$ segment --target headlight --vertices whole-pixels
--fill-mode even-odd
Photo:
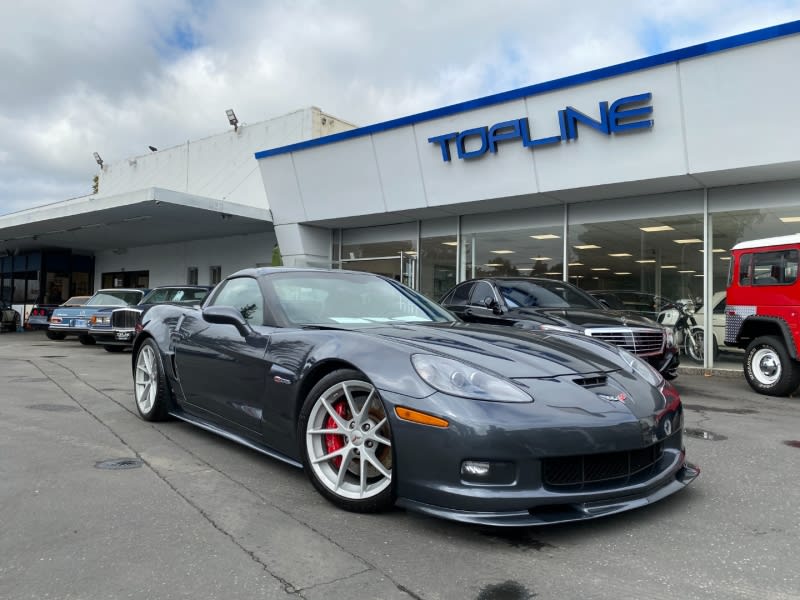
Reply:
[[[620,355],[630,368],[631,372],[639,375],[654,387],[659,387],[664,381],[663,377],[657,370],[647,363],[626,350],[619,348]]]
[[[514,384],[455,360],[433,355],[421,354],[415,354],[410,358],[416,371],[423,380],[435,389],[445,393],[460,397],[501,402],[533,402],[532,398]]]
[[[664,327],[665,332],[666,336],[666,345],[669,346],[674,346],[675,344],[674,333],[672,329],[667,327]]]
[[[92,316],[91,321],[92,326],[106,326],[110,325],[110,316]]]

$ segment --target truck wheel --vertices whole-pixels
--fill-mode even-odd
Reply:
[[[750,386],[756,391],[765,395],[786,396],[795,390],[800,384],[800,364],[791,359],[785,346],[780,338],[773,336],[763,336],[755,339],[748,346],[744,360],[744,374]]]

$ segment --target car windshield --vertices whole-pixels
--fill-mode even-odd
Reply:
[[[129,290],[125,291],[107,290],[98,292],[85,303],[89,306],[124,306],[138,304],[144,294],[140,291],[133,291]]]
[[[271,289],[287,319],[294,325],[332,325],[363,326],[384,323],[415,322],[451,322],[455,320],[450,313],[419,294],[398,283],[375,275],[340,272],[321,272],[316,273],[286,272],[272,275],[266,279],[267,287]]]
[[[144,304],[169,303],[201,303],[209,293],[209,290],[200,288],[189,287],[185,288],[176,287],[174,288],[157,288],[153,290],[145,296],[141,303]]]
[[[602,305],[588,294],[570,284],[556,280],[537,280],[536,282],[524,280],[498,280],[497,288],[509,308],[529,308],[533,307],[546,308],[568,308],[603,309]]]

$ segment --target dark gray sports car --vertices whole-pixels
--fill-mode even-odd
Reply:
[[[555,331],[518,331],[510,327],[464,324],[440,307],[393,280],[372,274],[341,271],[264,268],[241,271],[224,280],[200,308],[158,304],[144,314],[143,330],[135,341],[132,366],[137,409],[145,420],[160,420],[172,415],[294,465],[304,467],[313,485],[326,498],[346,510],[369,512],[400,506],[457,521],[504,526],[532,525],[596,518],[653,503],[687,486],[700,472],[686,461],[682,438],[683,413],[678,393],[658,372],[626,351],[588,337]]]

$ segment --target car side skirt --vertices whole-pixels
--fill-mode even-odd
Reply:
[[[178,419],[225,438],[238,443],[254,450],[260,453],[276,459],[293,466],[302,469],[302,464],[296,460],[282,454],[265,446],[256,443],[244,437],[223,429],[214,424],[180,410],[171,410],[169,414]]]

